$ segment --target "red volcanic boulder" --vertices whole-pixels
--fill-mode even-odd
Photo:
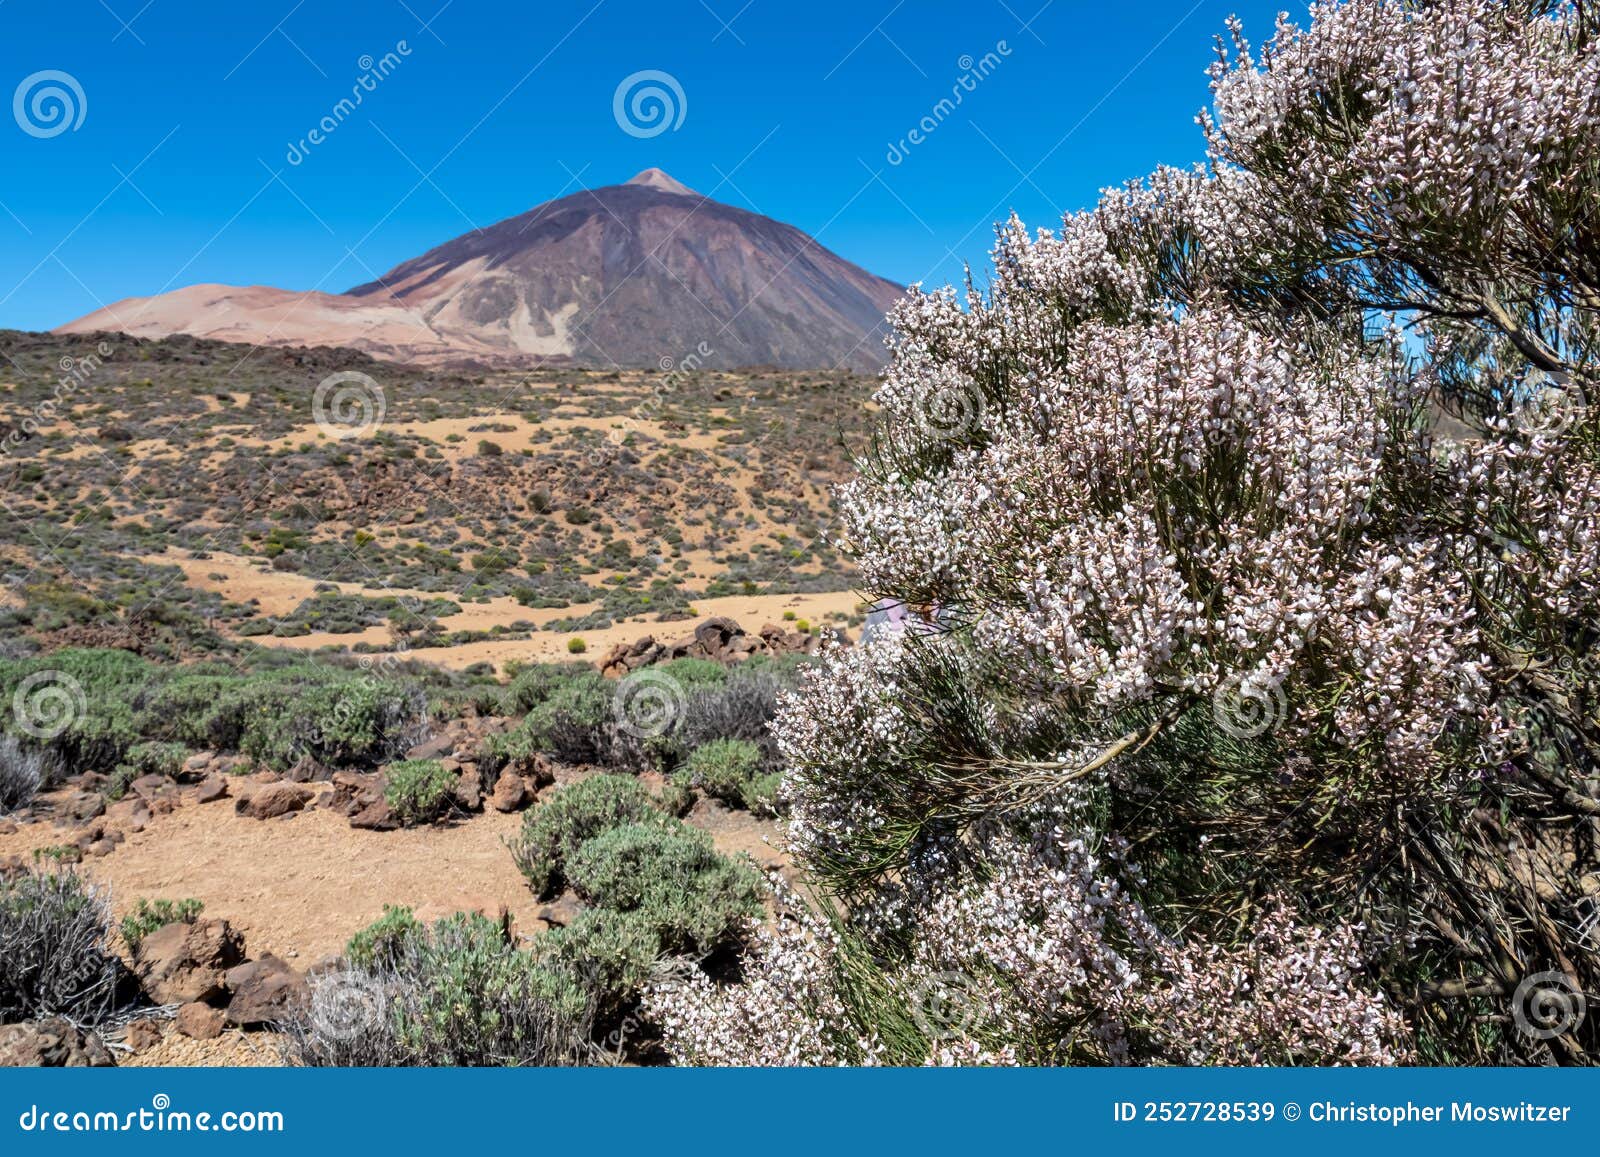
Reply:
[[[222,994],[225,988],[225,973],[244,960],[244,938],[223,919],[203,918],[192,923],[178,922],[161,927],[143,938],[136,954],[135,971],[148,994],[159,1003],[166,1004],[205,1001]]]
[[[267,819],[279,817],[303,809],[315,794],[311,789],[289,782],[278,782],[258,786],[237,800],[235,805],[237,813],[256,819]]]

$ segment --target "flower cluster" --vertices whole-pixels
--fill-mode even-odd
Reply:
[[[1034,850],[1003,842],[992,848],[990,878],[938,894],[921,913],[919,934],[909,959],[875,976],[877,1014],[912,1030],[911,1046],[898,1053],[887,1043],[893,1032],[862,1025],[841,1000],[847,966],[837,930],[804,913],[762,932],[746,963],[743,983],[718,987],[698,971],[685,981],[653,985],[646,1007],[664,1029],[667,1046],[679,1063],[760,1066],[901,1063],[961,1064],[1122,1063],[1135,1059],[1184,1064],[1391,1064],[1410,1059],[1402,1019],[1385,1001],[1359,984],[1356,929],[1304,929],[1282,908],[1268,909],[1249,944],[1233,950],[1202,941],[1180,945],[1162,934],[1118,878],[1119,857],[1101,856],[1058,830]]]

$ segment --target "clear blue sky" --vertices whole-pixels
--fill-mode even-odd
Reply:
[[[465,0],[242,0],[229,4],[160,0],[0,0],[0,97],[47,69],[69,74],[83,92],[82,122],[51,137],[26,133],[12,110],[0,120],[0,327],[46,329],[120,298],[206,281],[343,291],[440,242],[580,187],[615,183],[657,165],[692,187],[806,229],[839,254],[897,282],[958,280],[963,259],[981,267],[997,220],[1014,208],[1035,228],[1093,201],[1099,189],[1166,163],[1189,164],[1203,152],[1194,114],[1204,105],[1212,38],[1235,11],[1257,42],[1270,32],[1275,5],[1234,0],[1125,3],[1013,0],[919,3],[914,0],[685,0],[482,3]],[[682,123],[649,138],[623,131],[612,110],[619,81],[643,69],[669,73],[684,93]],[[353,110],[334,111],[367,71],[390,52],[396,61]],[[286,154],[327,116],[338,126],[293,165]],[[937,127],[893,165],[886,154],[927,116]],[[48,78],[24,94],[22,115],[36,134],[58,127],[27,100]],[[954,110],[934,111],[966,74],[970,87]]]

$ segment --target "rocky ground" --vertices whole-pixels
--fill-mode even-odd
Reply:
[[[0,1062],[41,1064],[257,1065],[282,1063],[273,1025],[294,1001],[304,1001],[306,973],[336,967],[348,937],[381,916],[386,905],[409,905],[423,921],[467,910],[510,921],[517,936],[534,936],[569,919],[577,904],[570,894],[542,904],[530,893],[505,844],[543,793],[591,774],[593,769],[545,762],[529,776],[506,770],[485,797],[472,758],[481,740],[512,721],[490,717],[453,722],[407,757],[440,759],[461,777],[455,805],[445,819],[425,826],[401,828],[391,819],[377,786],[380,776],[343,772],[309,782],[267,771],[246,771],[236,757],[198,752],[177,782],[155,775],[132,782],[125,797],[108,805],[92,777],[80,777],[0,822],[0,872],[17,871],[38,860],[68,862],[107,894],[116,917],[126,916],[142,897],[183,897],[202,901],[204,914],[193,923],[172,923],[146,936],[136,951],[120,946],[152,1006],[121,1017],[114,1028],[87,1036],[62,1022],[0,1027]],[[702,797],[686,817],[728,855],[747,856],[763,869],[788,873],[778,824]]]
[[[513,725],[490,708],[509,674],[531,663],[579,660],[616,679],[663,661],[691,658],[727,664],[810,655],[830,636],[849,639],[865,611],[828,536],[832,486],[849,472],[848,442],[870,421],[872,379],[846,372],[447,371],[378,363],[346,349],[256,349],[208,341],[0,334],[0,662],[41,660],[70,648],[132,653],[162,672],[200,667],[244,680],[291,662],[413,680],[437,701],[434,733],[409,755],[437,761],[456,779],[448,815],[420,826],[402,827],[385,798],[386,767],[296,764],[281,771],[186,740],[176,775],[84,771],[68,762],[66,780],[0,822],[0,871],[68,863],[106,894],[119,920],[145,899],[198,900],[204,915],[121,948],[152,1004],[90,1041],[68,1024],[1,1029],[0,1055],[57,1063],[98,1063],[106,1047],[119,1063],[273,1063],[278,1051],[263,1026],[388,905],[409,905],[423,921],[468,909],[508,919],[519,936],[536,936],[572,915],[572,896],[538,902],[505,847],[530,806],[595,769],[537,758],[487,776],[477,762],[483,740]],[[711,834],[718,849],[784,871],[777,823],[703,797],[685,819]],[[341,375],[363,381],[375,420],[352,433],[317,405],[319,384]],[[5,715],[0,738],[36,741]]]

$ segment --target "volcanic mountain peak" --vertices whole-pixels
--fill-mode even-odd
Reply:
[[[263,287],[195,286],[154,297],[127,299],[63,326],[58,332],[120,330],[144,337],[179,333],[260,344],[350,346],[384,359],[436,362],[464,360],[519,365],[555,360],[605,366],[654,366],[696,350],[697,362],[711,369],[767,364],[788,368],[873,368],[882,364],[884,315],[904,291],[833,254],[799,229],[697,193],[658,168],[648,168],[624,184],[579,191],[446,242],[343,294],[300,293]]]
[[[698,193],[681,183],[659,168],[651,167],[642,171],[625,183],[630,186],[644,186],[679,195],[699,197]]]

